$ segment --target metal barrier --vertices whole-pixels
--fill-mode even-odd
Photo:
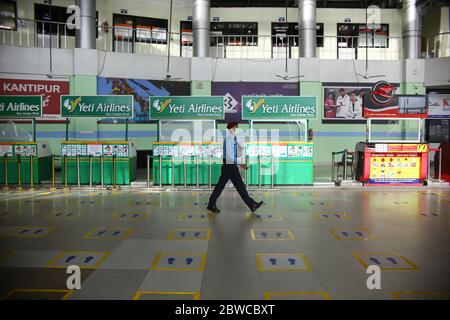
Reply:
[[[199,155],[195,155],[194,158],[195,158],[196,166],[196,186],[198,190],[199,187],[199,165],[198,161]]]
[[[79,190],[81,187],[81,179],[80,160],[80,156],[78,155],[76,155],[76,159],[77,175],[77,186]]]
[[[212,189],[212,155],[209,155],[209,173],[208,177],[209,177],[208,181],[208,185],[209,189]]]
[[[184,189],[187,189],[187,181],[186,176],[187,178],[187,174],[186,169],[187,171],[186,162],[186,156],[183,156],[183,166],[184,182]]]
[[[159,185],[161,189],[162,187],[162,155],[159,155]]]
[[[34,172],[33,163],[33,155],[30,155],[30,190],[33,191],[34,189],[34,174],[33,170]]]
[[[51,159],[51,190],[55,190],[56,183],[55,182],[55,155],[52,154]]]
[[[150,157],[152,156],[148,155],[147,156],[147,188],[150,188]]]
[[[91,155],[89,155],[89,187],[92,188],[93,172],[93,156]]]
[[[18,168],[17,173],[18,171],[18,185],[17,189],[20,190],[22,189],[21,184],[21,159],[20,155],[17,155],[17,162]]]
[[[64,189],[67,189],[68,187],[68,172],[67,159],[67,155],[64,155]]]
[[[4,181],[4,190],[8,190],[9,189],[8,184],[8,156],[6,153],[4,156]]]
[[[175,175],[174,168],[175,170],[174,163],[174,158],[172,154],[171,157],[171,178],[172,188],[174,188],[175,184]]]
[[[251,168],[249,161],[249,157],[250,156],[246,155],[246,163],[248,167],[248,169],[246,170],[244,175],[245,179],[246,188],[248,189],[249,185],[250,168]]]

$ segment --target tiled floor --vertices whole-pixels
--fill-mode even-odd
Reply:
[[[251,192],[256,200],[264,200],[265,204],[255,215],[251,215],[235,191],[225,191],[219,200],[220,214],[209,214],[204,208],[209,196],[209,192],[150,192],[139,189],[128,189],[117,191],[68,191],[0,192],[0,298],[83,299],[276,299],[450,299],[450,189],[310,189]],[[81,290],[67,290],[66,266],[73,264],[81,266]],[[365,265],[378,265],[381,270],[381,290],[368,290]]]

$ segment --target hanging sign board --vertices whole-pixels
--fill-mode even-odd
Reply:
[[[133,100],[134,102],[133,96],[129,95],[92,96],[61,96],[61,117],[82,117],[105,118],[133,118]]]
[[[7,118],[18,119],[23,118],[27,119],[41,117],[42,115],[42,96],[0,96],[0,118]]]
[[[170,97],[156,96],[151,96],[149,101],[150,109],[149,116],[151,120],[223,120],[225,115],[224,110],[224,96],[174,96]]]
[[[267,96],[263,97],[247,96],[242,96],[242,120],[279,120],[294,121],[300,119],[315,119],[317,116],[317,97],[311,96]]]

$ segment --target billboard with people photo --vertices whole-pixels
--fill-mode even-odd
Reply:
[[[323,111],[324,109],[323,119],[342,120],[363,120],[363,97],[365,93],[370,91],[370,84],[366,87],[360,86],[324,86],[324,93],[323,98],[324,104]]]

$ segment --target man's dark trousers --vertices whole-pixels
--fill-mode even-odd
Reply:
[[[216,201],[222,192],[228,181],[231,180],[234,186],[247,206],[251,209],[256,203],[249,195],[246,189],[242,179],[237,165],[231,164],[223,164],[220,177],[209,199],[209,205],[212,206],[216,205]]]

